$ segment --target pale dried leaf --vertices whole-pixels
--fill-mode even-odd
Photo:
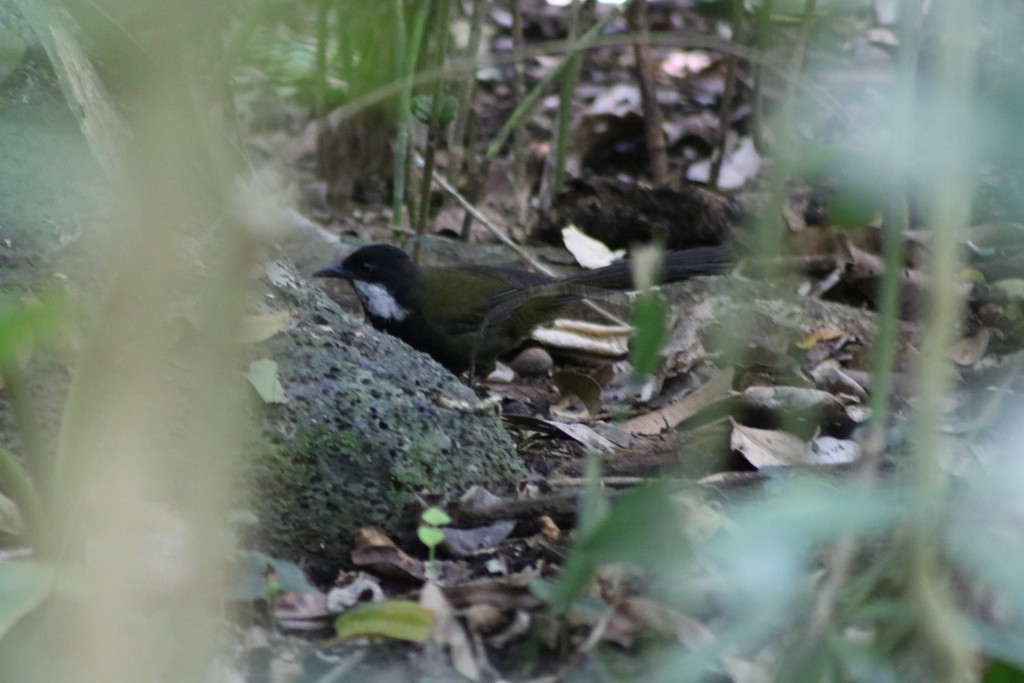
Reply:
[[[265,403],[272,404],[281,404],[289,402],[278,376],[278,366],[276,362],[267,358],[251,362],[245,377],[254,388]]]
[[[447,647],[453,667],[463,676],[473,681],[480,681],[484,667],[467,633],[456,618],[453,609],[438,585],[429,581],[421,590],[420,605],[434,614],[434,620],[430,638]]]
[[[732,431],[730,439],[730,447],[742,454],[747,461],[757,469],[768,467],[786,467],[801,463],[807,446],[803,440],[791,434],[777,430],[763,430],[742,425],[732,420]]]
[[[679,400],[657,410],[631,418],[619,425],[632,435],[656,435],[675,427],[715,402],[728,397],[731,390],[734,374],[733,367],[719,372],[697,389]]]
[[[565,246],[579,264],[586,269],[596,269],[609,265],[622,258],[625,254],[625,250],[611,250],[602,242],[591,237],[580,230],[577,226],[571,224],[561,230],[563,242]]]
[[[544,421],[553,426],[561,432],[589,449],[593,449],[602,452],[612,452],[616,449],[614,443],[599,434],[586,424],[580,423],[568,423],[549,420]]]
[[[562,319],[558,319],[545,327],[536,329],[532,334],[533,339],[548,346],[568,350],[580,351],[608,357],[621,357],[627,354],[630,331],[629,326],[613,326]]]

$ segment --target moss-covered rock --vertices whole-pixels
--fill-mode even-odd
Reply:
[[[473,393],[432,361],[391,338],[380,335],[346,314],[305,280],[284,267],[273,267],[266,291],[276,309],[296,311],[292,327],[259,346],[256,352],[274,359],[290,403],[264,406],[254,421],[260,436],[249,451],[244,473],[253,493],[238,493],[259,514],[262,546],[272,553],[302,562],[319,578],[333,579],[333,572],[347,560],[356,529],[373,524],[398,536],[415,533],[415,516],[402,517],[420,490],[451,496],[476,483],[509,487],[523,471],[498,420],[492,415],[471,415],[439,407],[436,398],[475,401]],[[39,46],[26,31],[30,51],[15,73],[0,84],[0,157],[0,290],[21,294],[44,290],[57,271],[65,274],[86,300],[102,294],[111,271],[97,272],[92,256],[120,246],[96,231],[103,221],[92,215],[107,188]],[[72,360],[37,352],[25,372],[35,418],[50,451],[57,437]],[[23,450],[7,392],[0,392],[0,442],[21,455]],[[0,0],[0,24],[10,27],[11,3]],[[77,239],[83,220],[91,231],[89,244]],[[184,319],[180,343],[195,343]],[[175,466],[192,467],[186,453]]]
[[[278,308],[294,311],[291,327],[262,344],[260,349],[279,364],[279,377],[289,402],[267,405],[261,418],[263,441],[246,467],[251,487],[250,504],[259,517],[261,545],[270,553],[303,563],[317,580],[331,580],[338,567],[346,565],[354,536],[361,526],[374,525],[399,538],[412,538],[416,524],[416,494],[424,491],[450,498],[476,483],[498,489],[509,488],[525,472],[497,416],[441,407],[438,398],[475,403],[474,393],[428,357],[354,319],[287,266],[272,264],[268,269],[269,293]]]

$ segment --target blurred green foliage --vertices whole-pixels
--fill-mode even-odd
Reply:
[[[704,680],[726,655],[769,650],[792,682],[938,680],[934,671],[958,648],[973,658],[991,657],[983,681],[1019,681],[1024,663],[1024,584],[1019,579],[1024,556],[1019,499],[1024,482],[1015,414],[985,446],[994,459],[968,461],[949,484],[947,471],[935,487],[920,484],[931,472],[900,460],[944,424],[933,414],[889,431],[895,472],[883,481],[764,473],[761,490],[716,504],[684,505],[672,483],[660,480],[634,489],[611,504],[600,493],[594,466],[572,552],[557,583],[538,587],[558,614],[578,605],[589,581],[603,564],[624,563],[642,568],[650,593],[670,607],[713,623],[716,632],[701,647],[678,648],[655,666],[650,680]],[[209,31],[230,34],[226,71],[253,66],[271,87],[282,88],[306,104],[330,108],[356,102],[405,75],[415,2],[376,3],[359,0],[293,3],[269,2],[238,3],[238,21],[228,21],[227,5],[172,7],[154,16],[123,3],[112,13],[86,2],[69,2],[116,93],[167,68],[138,38],[161,27],[157,20],[174,12],[217,13]],[[949,36],[928,24],[910,27],[928,31],[920,77],[944,83],[931,52],[959,38],[979,47],[979,84],[970,94],[981,115],[953,132],[971,139],[970,175],[955,180],[981,183],[980,216],[1020,219],[1024,173],[1020,160],[1023,49],[1017,37],[1024,22],[1021,4],[992,0],[981,5],[981,35]],[[872,154],[852,155],[805,140],[784,171],[829,174],[840,188],[830,210],[839,224],[857,225],[887,206],[891,194],[914,195],[914,202],[933,210],[947,194],[938,173],[955,161],[943,156],[953,137],[949,128],[925,124],[949,102],[923,98],[913,119],[896,121],[892,130],[876,136],[895,107],[887,101],[863,138],[852,134],[846,143]],[[58,304],[0,299],[0,365],[8,374],[33,345],[52,338],[64,320]],[[46,596],[51,569],[41,565],[6,565],[0,573],[0,636]],[[639,370],[653,367],[665,332],[660,302],[644,298],[638,306],[634,362]],[[3,487],[26,510],[43,507],[25,482],[24,468],[8,454]],[[426,637],[428,616],[410,603],[391,615],[411,641]],[[360,634],[385,632],[380,608],[350,630]],[[718,514],[714,525],[701,535],[687,528],[709,509]],[[807,3],[777,3],[777,11],[799,16]],[[251,577],[273,560],[250,555]],[[945,371],[934,363],[916,368],[920,377]],[[399,115],[391,99],[379,106],[386,118]],[[916,457],[937,461],[948,444]],[[434,100],[418,100],[420,121]],[[135,15],[154,23],[132,23]]]

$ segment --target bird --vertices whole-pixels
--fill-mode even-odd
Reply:
[[[490,372],[499,357],[519,347],[537,327],[554,319],[570,302],[618,291],[635,290],[629,262],[621,262],[559,278],[514,268],[477,265],[422,267],[415,264],[404,250],[390,244],[372,244],[360,248],[338,262],[314,273],[314,277],[338,278],[350,281],[372,327],[398,338],[415,349],[430,356],[456,375]],[[665,252],[661,270],[665,282],[724,272],[733,264],[729,248],[718,246]]]

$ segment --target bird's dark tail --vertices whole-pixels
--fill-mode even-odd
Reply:
[[[709,246],[666,252],[662,260],[660,276],[657,281],[661,283],[672,282],[702,275],[718,274],[727,271],[733,264],[733,256],[730,248],[719,246]],[[630,290],[635,288],[630,261],[623,261],[601,268],[571,275],[561,281],[561,283],[615,290]]]
[[[527,302],[533,307],[555,309],[577,300],[607,296],[616,291],[626,291],[635,289],[630,261],[622,261],[602,268],[578,273],[525,290],[512,291],[492,298],[493,305],[484,322],[483,327],[505,320],[516,310]],[[666,252],[661,265],[661,273],[657,283],[667,283],[702,275],[718,274],[726,271],[734,264],[731,249],[719,246],[711,246]]]

